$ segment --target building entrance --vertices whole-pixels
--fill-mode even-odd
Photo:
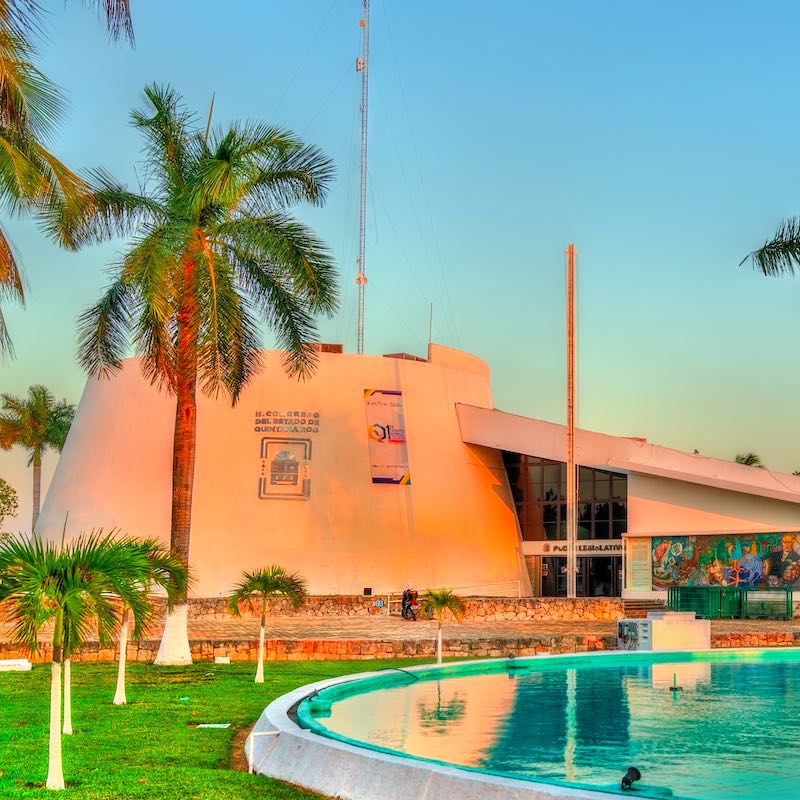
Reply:
[[[576,583],[577,597],[620,597],[622,585],[622,556],[592,556],[577,558],[578,571]],[[541,597],[567,597],[567,557],[543,557],[541,561]]]

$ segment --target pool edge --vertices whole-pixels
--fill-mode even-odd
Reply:
[[[349,744],[303,729],[289,717],[289,711],[300,701],[316,691],[354,680],[353,674],[306,685],[276,699],[261,714],[245,743],[245,752],[253,772],[288,782],[328,796],[348,800],[432,800],[456,796],[461,800],[603,800],[621,796],[616,793],[489,775],[403,756],[389,754]],[[539,655],[536,660],[554,660],[581,657],[596,657],[602,653]],[[483,659],[446,663],[443,669],[463,664],[496,663],[507,659]],[[356,673],[358,681],[381,675],[383,671]],[[752,648],[731,648],[728,653],[743,652],[752,658],[756,651]],[[757,648],[757,652],[787,650],[797,652],[797,647]],[[430,670],[433,665],[426,664],[406,668],[409,672]],[[712,649],[692,652],[698,654],[718,652]]]

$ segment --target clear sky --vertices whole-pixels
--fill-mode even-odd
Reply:
[[[496,407],[557,422],[564,419],[564,247],[573,240],[579,251],[579,425],[725,458],[752,449],[774,470],[800,469],[800,437],[795,408],[800,391],[800,279],[765,279],[738,262],[773,233],[783,217],[800,213],[797,78],[800,5],[792,2],[593,2],[372,0],[366,330],[365,351],[425,353],[431,302],[434,340],[478,354],[491,364]],[[74,169],[102,165],[123,180],[135,182],[140,143],[126,121],[146,82],[171,83],[203,119],[214,91],[216,123],[252,117],[286,126],[326,151],[337,162],[338,178],[325,208],[300,212],[334,251],[342,277],[342,311],[321,324],[322,337],[355,352],[355,262],[357,247],[359,55],[361,3],[356,0],[229,0],[132,0],[137,47],[108,44],[98,20],[78,2],[54,3],[40,64],[62,86],[71,106],[53,147]],[[28,308],[4,307],[17,351],[17,361],[0,364],[0,390],[21,393],[38,381],[77,403],[85,380],[75,362],[75,317],[98,296],[107,267],[123,241],[68,255],[43,238],[31,222],[3,219],[27,269]],[[17,528],[28,525],[30,486],[22,453],[0,454],[0,474],[17,486],[24,504]]]

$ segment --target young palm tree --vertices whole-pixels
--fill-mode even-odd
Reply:
[[[53,227],[75,248],[119,234],[132,234],[135,242],[114,271],[113,281],[99,302],[80,317],[79,360],[91,376],[107,377],[119,369],[131,338],[147,378],[176,396],[170,544],[188,565],[195,458],[197,386],[213,396],[223,393],[235,404],[244,386],[259,367],[259,322],[266,322],[285,351],[285,370],[304,378],[317,366],[315,313],[331,313],[337,304],[337,285],[331,256],[311,231],[287,214],[287,207],[299,201],[321,204],[333,175],[332,163],[316,148],[305,146],[291,133],[259,123],[238,124],[206,135],[184,108],[180,97],[170,87],[146,87],[147,110],[132,113],[132,123],[145,137],[149,195],[129,192],[102,173],[95,173],[92,182],[98,213],[87,213],[78,225],[71,216],[53,215]],[[156,663],[190,663],[184,597],[168,617]]]
[[[761,468],[765,467],[758,455],[753,452],[747,452],[745,453],[740,453],[735,456],[735,463]]]
[[[37,537],[29,540],[13,537],[0,544],[0,599],[13,623],[12,638],[36,652],[39,646],[39,634],[43,625],[49,622],[53,623],[52,646],[49,756],[47,789],[64,789],[61,748],[61,687],[63,662],[78,650],[94,627],[101,643],[108,644],[119,624],[119,600],[133,608],[137,627],[147,625],[149,605],[142,589],[147,567],[146,559],[125,540],[118,540],[111,534],[94,533],[79,537],[66,547],[60,548]]]
[[[187,567],[177,555],[161,546],[156,540],[148,539],[134,542],[129,546],[140,549],[147,560],[148,572],[145,587],[148,592],[157,587],[165,592],[168,612],[174,607],[176,601],[186,594],[190,578]],[[118,705],[126,704],[126,652],[129,635],[131,609],[123,604],[122,618],[119,636],[118,674],[113,704]]]
[[[33,511],[31,532],[35,531],[40,509],[42,456],[49,447],[61,453],[76,409],[65,400],[57,401],[51,392],[42,384],[29,387],[27,397],[20,397],[8,394],[0,394],[2,405],[0,412],[0,448],[9,449],[16,445],[29,450],[29,466],[33,465]]]
[[[465,601],[450,589],[445,588],[437,590],[427,590],[423,595],[420,601],[420,612],[427,616],[435,616],[438,625],[437,634],[437,649],[436,654],[437,664],[442,664],[442,621],[445,613],[449,611],[456,620],[460,620],[464,615],[466,608]]]
[[[286,597],[295,609],[301,605],[307,594],[307,585],[305,579],[298,573],[288,573],[282,566],[272,565],[251,573],[244,571],[242,579],[235,587],[228,599],[228,609],[234,616],[240,616],[242,604],[254,611],[257,600],[260,604],[261,618],[259,640],[258,662],[255,683],[264,683],[264,650],[267,601],[269,597],[278,595]]]

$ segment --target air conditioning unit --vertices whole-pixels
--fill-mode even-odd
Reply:
[[[619,650],[652,650],[652,633],[650,620],[644,619],[623,619],[617,621],[617,646]]]
[[[617,622],[617,631],[618,649],[625,650],[679,651],[710,649],[710,620],[696,619],[694,612],[666,612],[648,612],[647,619],[622,619]]]

